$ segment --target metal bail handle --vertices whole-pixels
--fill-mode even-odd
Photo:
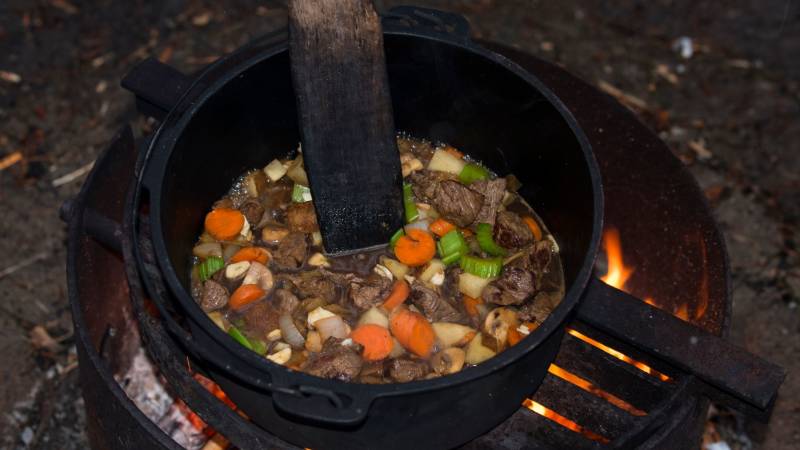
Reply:
[[[161,62],[153,57],[149,57],[138,64],[129,71],[121,81],[120,86],[136,95],[137,107],[140,113],[154,118],[161,122],[169,111],[177,104],[181,97],[191,85],[193,79],[170,66]]]
[[[324,425],[345,428],[358,426],[366,420],[373,398],[369,396],[359,395],[352,397],[346,394],[337,393],[327,389],[301,385],[296,387],[292,386],[292,390],[298,392],[299,395],[280,392],[273,393],[273,403],[278,411],[289,416]]]
[[[764,420],[768,418],[779,388],[786,374],[785,370],[691,324],[675,317],[597,279],[591,279],[577,313],[577,319],[608,335],[645,352],[680,371],[694,375],[699,382],[698,389],[713,400]]]
[[[436,33],[454,37],[461,41],[466,42],[470,40],[470,24],[462,15],[433,9],[414,6],[398,6],[391,9],[386,13],[382,17],[385,30],[398,31],[403,28],[415,27],[426,28]]]

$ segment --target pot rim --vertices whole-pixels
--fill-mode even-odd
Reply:
[[[594,212],[591,237],[581,268],[559,304],[536,330],[517,344],[485,362],[452,375],[404,383],[372,385],[321,378],[278,365],[246,349],[217,327],[196,303],[181,282],[171,263],[163,236],[161,198],[161,190],[167,166],[175,145],[198,109],[226,84],[257,64],[288,51],[288,44],[284,42],[243,48],[214,62],[201,72],[166,116],[152,138],[136,181],[137,194],[134,207],[139,207],[140,199],[138,194],[144,187],[149,192],[150,200],[153,246],[159,267],[172,295],[176,298],[186,314],[229,353],[261,372],[266,372],[273,383],[280,385],[315,385],[347,394],[366,395],[373,399],[383,396],[431,391],[462,384],[486,376],[511,364],[538,347],[544,340],[561,327],[580,300],[593,271],[594,262],[598,252],[603,222],[603,198],[600,172],[588,139],[572,114],[561,101],[541,80],[512,61],[467,39],[460,39],[438,33],[428,33],[412,29],[390,29],[385,27],[384,35],[430,40],[472,53],[511,72],[538,91],[556,110],[567,124],[580,145],[591,180]],[[231,363],[223,361],[208,361],[223,368]]]

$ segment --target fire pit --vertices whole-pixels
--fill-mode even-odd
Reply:
[[[193,361],[167,331],[138,283],[127,284],[132,266],[124,263],[119,253],[131,253],[120,227],[128,184],[118,180],[130,180],[142,142],[136,142],[129,129],[123,130],[98,162],[70,212],[69,285],[77,331],[82,383],[87,405],[90,437],[95,448],[176,448],[177,444],[131,402],[117,380],[125,378],[144,344],[167,383],[166,390],[239,448],[294,448],[245,420],[197,381]],[[714,334],[722,335],[728,326],[729,306],[728,267],[722,240],[696,183],[662,143],[627,111],[607,97],[553,65],[506,48],[495,48],[538,76],[567,104],[589,137],[601,167],[606,193],[605,266],[598,269],[608,283],[624,289]],[[541,387],[512,417],[488,434],[468,444],[463,448],[693,448],[698,444],[708,403],[697,391],[694,378],[667,368],[640,352],[591,329],[579,317],[570,323],[559,353]],[[257,45],[270,45],[269,39]]]

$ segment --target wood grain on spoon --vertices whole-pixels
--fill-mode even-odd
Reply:
[[[290,51],[292,74],[299,114],[303,155],[325,248],[328,253],[345,253],[386,243],[392,233],[402,226],[402,180],[386,69],[380,20],[369,0],[292,0],[289,9]]]

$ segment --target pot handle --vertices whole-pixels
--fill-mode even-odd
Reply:
[[[365,421],[374,397],[367,395],[360,395],[352,396],[313,386],[300,385],[291,387],[291,393],[285,392],[276,392],[272,395],[274,407],[280,412],[287,415],[323,425],[348,428],[357,426]],[[351,385],[357,389],[357,385]]]
[[[449,37],[454,37],[461,41],[466,42],[470,41],[470,23],[461,15],[434,9],[405,5],[391,8],[387,13],[383,14],[382,21],[385,30],[399,31],[403,29],[414,28],[426,30],[434,34],[445,35]]]
[[[577,320],[603,333],[633,346],[681,372],[693,375],[698,382],[695,388],[714,401],[765,420],[769,417],[779,388],[786,374],[785,370],[742,349],[727,341],[646,303],[640,299],[608,285],[598,279],[591,279],[585,295],[577,311]]]
[[[161,122],[167,114],[178,102],[181,97],[191,85],[192,79],[188,76],[150,56],[139,63],[129,71],[121,81],[121,86],[135,95],[138,111]]]

